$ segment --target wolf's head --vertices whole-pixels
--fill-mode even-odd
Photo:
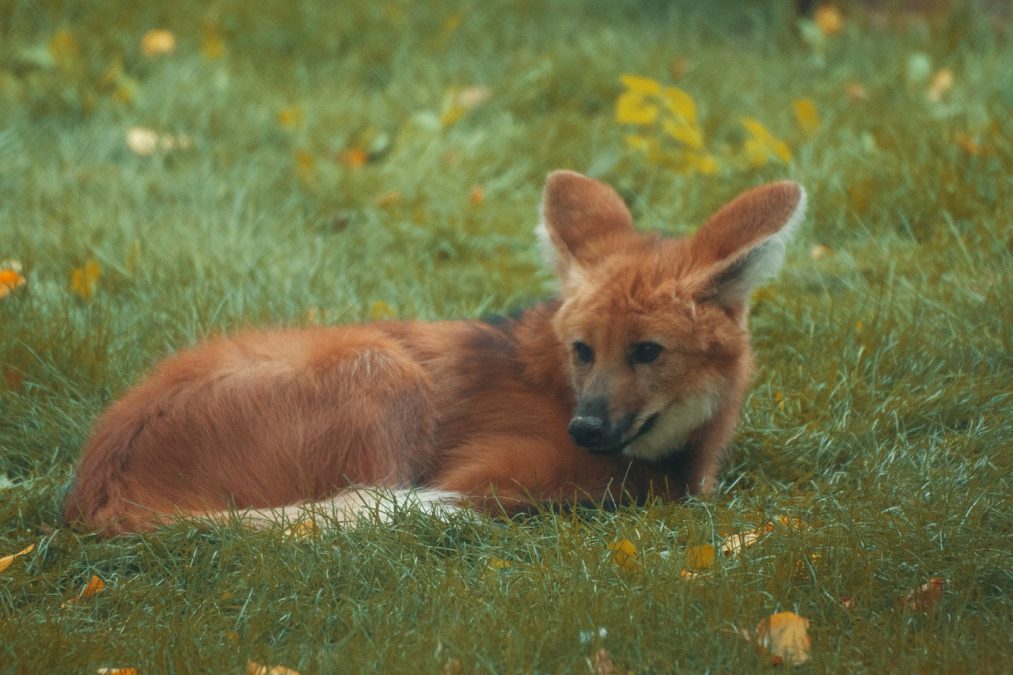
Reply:
[[[539,230],[560,280],[562,305],[555,318],[554,329],[566,352],[577,405],[568,430],[577,444],[595,453],[619,453],[647,460],[658,460],[678,450],[692,432],[710,421],[723,406],[738,405],[737,396],[748,377],[751,361],[747,320],[751,290],[775,275],[783,262],[785,245],[803,215],[806,199],[802,186],[792,182],[774,183],[746,191],[716,212],[690,237],[675,239],[634,231],[630,212],[612,188],[574,172],[561,171],[551,174],[546,183]]]

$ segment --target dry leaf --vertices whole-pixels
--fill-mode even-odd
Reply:
[[[760,621],[755,632],[755,640],[758,646],[770,654],[774,664],[787,663],[796,666],[807,663],[811,657],[811,641],[808,635],[809,620],[792,612],[779,612]]]
[[[682,569],[679,574],[682,579],[686,581],[691,581],[699,577],[703,576],[703,574],[699,572],[695,572],[684,569]]]
[[[62,29],[55,32],[48,43],[47,48],[55,63],[62,68],[66,68],[72,66],[80,60],[80,50],[78,42],[72,32],[66,29]]]
[[[814,103],[811,99],[804,98],[794,100],[792,104],[794,115],[799,126],[805,135],[812,136],[817,131],[821,124],[821,120]]]
[[[277,114],[277,120],[282,127],[289,128],[293,128],[299,125],[303,118],[303,113],[301,107],[297,106],[288,106],[280,110]]]
[[[461,675],[463,672],[463,665],[459,658],[450,658],[445,663],[442,671],[443,675]]]
[[[340,163],[352,168],[359,168],[365,166],[368,161],[368,154],[364,149],[357,147],[352,147],[344,150],[340,153],[338,158]]]
[[[621,671],[616,667],[608,651],[604,648],[599,648],[595,653],[592,662],[592,673],[595,675],[621,675]]]
[[[176,44],[175,36],[172,32],[164,29],[155,29],[147,32],[142,38],[140,45],[140,50],[143,55],[149,57],[168,54],[174,51]]]
[[[612,552],[612,559],[615,564],[626,571],[635,572],[640,570],[640,566],[635,545],[627,539],[623,539],[608,545],[608,549]]]
[[[0,572],[4,571],[11,566],[16,558],[26,555],[35,549],[35,544],[33,543],[16,553],[0,557]]]
[[[969,156],[987,156],[990,152],[987,146],[978,142],[970,134],[963,132],[957,132],[954,137],[954,141],[959,148]]]
[[[78,597],[82,599],[92,597],[103,591],[105,588],[105,583],[98,575],[93,575],[89,581],[82,590]]]
[[[943,68],[936,73],[933,78],[927,92],[927,97],[930,102],[938,103],[943,97],[954,85],[954,76],[952,70],[948,68]]]
[[[26,284],[26,278],[21,274],[22,266],[20,262],[16,260],[11,259],[0,262],[0,300],[11,294],[14,290]]]
[[[932,577],[923,585],[905,594],[901,601],[903,607],[914,611],[927,612],[941,600],[943,592],[944,580],[942,577]]]
[[[96,672],[100,675],[138,675],[138,668],[128,667],[123,668],[119,667],[100,667]]]
[[[850,611],[854,609],[854,601],[852,596],[843,596],[840,600],[841,604],[845,609]]]
[[[470,194],[470,202],[472,206],[476,206],[480,205],[484,202],[485,198],[485,189],[481,186],[475,186],[472,190]]]
[[[835,5],[829,4],[824,4],[817,8],[813,16],[813,20],[823,34],[827,36],[839,34],[842,30],[844,25],[844,20],[840,11]]]
[[[299,672],[284,666],[277,665],[271,666],[267,666],[259,664],[251,660],[247,660],[247,671],[248,675],[299,675]]]
[[[696,545],[688,548],[686,554],[686,567],[690,570],[700,570],[709,568],[713,566],[715,559],[715,547],[712,545]]]
[[[832,254],[832,250],[827,246],[823,244],[815,244],[810,250],[809,255],[812,260],[820,260],[827,257]]]
[[[862,83],[856,81],[852,81],[844,84],[844,92],[850,99],[856,101],[868,99],[868,92],[866,88]]]
[[[69,286],[73,293],[86,300],[91,298],[96,290],[97,282],[102,273],[102,268],[100,264],[93,259],[88,259],[82,268],[76,268],[71,271]]]
[[[761,535],[754,532],[748,532],[734,534],[724,538],[721,545],[721,551],[724,556],[733,556],[737,555],[746,548],[750,547],[760,540]]]
[[[489,569],[496,570],[508,569],[512,566],[511,562],[506,560],[493,557],[487,561],[487,566]]]

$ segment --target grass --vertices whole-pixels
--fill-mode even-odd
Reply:
[[[1009,17],[997,4],[942,4],[920,14],[845,3],[843,33],[808,45],[788,3],[407,3],[127,3],[0,1],[0,256],[20,259],[27,284],[0,301],[0,555],[37,545],[0,575],[0,671],[94,672],[98,667],[133,666],[144,672],[243,671],[248,659],[310,672],[485,672],[589,672],[593,652],[604,646],[619,666],[636,672],[760,670],[766,662],[735,631],[783,608],[810,618],[814,670],[824,672],[1001,672],[1011,653],[1013,383],[1013,204]],[[522,522],[437,520],[417,514],[297,540],[279,533],[176,526],[152,534],[103,540],[62,526],[60,504],[78,452],[99,412],[160,358],[209,334],[249,326],[353,322],[384,314],[423,319],[476,317],[521,306],[552,292],[531,236],[543,176],[558,166],[585,171],[618,186],[641,226],[684,234],[742,188],[786,176],[801,180],[810,190],[810,213],[779,279],[758,296],[751,321],[760,369],[718,493],[708,499],[577,517],[546,514]],[[740,116],[755,116],[792,148],[793,161],[709,176],[673,173],[629,149],[613,114],[623,72],[679,85],[694,97],[708,144],[737,146]],[[777,527],[765,540],[689,583],[679,576],[687,549],[783,516],[802,519],[805,528]],[[131,125],[191,136],[193,148],[138,157],[123,142]],[[449,92],[471,85],[491,88],[490,99],[439,129]],[[902,608],[897,599],[935,575],[946,580],[942,600],[926,613]],[[175,53],[148,59],[137,51],[143,33],[158,26],[175,32]],[[103,269],[91,299],[69,292],[68,274],[91,258]],[[823,122],[809,138],[793,122],[791,102],[812,98]],[[606,545],[627,538],[638,548],[640,571],[615,566]],[[936,104],[925,99],[933,70],[946,67],[954,74],[954,86]],[[93,574],[106,581],[104,592],[70,603]],[[351,148],[374,151],[362,167],[342,153]],[[857,81],[868,97],[850,99],[844,88]],[[808,254],[816,243],[832,252],[817,261]]]

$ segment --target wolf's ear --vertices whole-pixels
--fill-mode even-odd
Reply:
[[[583,265],[592,263],[608,251],[610,241],[631,231],[633,227],[631,214],[621,198],[611,187],[572,171],[555,171],[548,176],[543,195],[541,222],[536,230],[558,275],[565,280]]]
[[[775,275],[783,263],[786,244],[803,218],[807,200],[805,190],[798,183],[786,181],[766,185],[746,191],[717,211],[690,239],[689,252],[693,268],[702,274],[701,299],[714,302],[743,317],[752,290]]]

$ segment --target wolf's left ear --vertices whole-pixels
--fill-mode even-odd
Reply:
[[[694,268],[703,275],[702,299],[715,302],[736,314],[744,311],[752,290],[777,274],[784,260],[786,244],[803,218],[807,200],[805,190],[798,183],[786,181],[766,185],[746,191],[720,209],[694,234],[689,243],[689,254]]]
[[[609,244],[633,230],[632,217],[621,197],[609,186],[572,171],[555,171],[548,176],[544,190],[542,206],[542,219],[537,231],[559,276],[565,280],[583,265],[591,264],[615,248]]]

